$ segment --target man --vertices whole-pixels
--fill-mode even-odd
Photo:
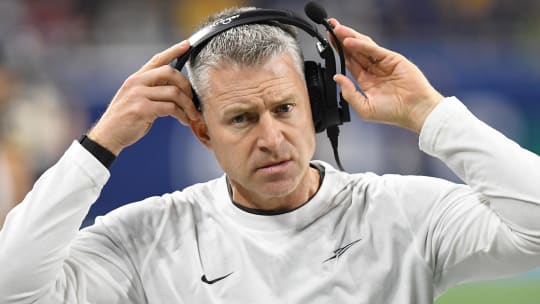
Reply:
[[[250,25],[234,28],[214,38],[189,64],[191,82],[203,105],[200,113],[193,107],[190,82],[167,64],[189,50],[185,41],[155,56],[123,84],[102,117],[81,143],[75,141],[58,163],[41,177],[27,197],[8,217],[0,238],[0,303],[432,303],[435,297],[451,286],[462,282],[518,273],[540,265],[540,193],[538,189],[540,157],[525,150],[475,118],[456,98],[443,98],[413,64],[400,55],[379,46],[369,38],[333,20],[329,20],[344,47],[348,68],[369,98],[356,91],[353,82],[341,74],[334,77],[353,109],[364,119],[391,124],[418,132],[421,149],[445,161],[468,185],[459,185],[429,177],[343,173],[320,161],[311,161],[315,146],[308,96],[303,78],[299,50],[291,34],[273,25]],[[146,134],[156,118],[169,115],[190,126],[197,138],[214,153],[225,173],[221,178],[125,206],[97,219],[93,226],[78,232],[79,225],[110,175],[106,167],[125,148]]]

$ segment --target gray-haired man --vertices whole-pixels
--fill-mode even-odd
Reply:
[[[315,147],[314,129],[298,46],[287,31],[271,25],[249,25],[232,29],[211,41],[189,65],[192,82],[203,104],[201,113],[193,107],[190,82],[167,64],[189,50],[186,41],[160,53],[125,81],[107,110],[82,144],[75,141],[58,163],[41,177],[24,201],[9,216],[0,235],[0,303],[429,303],[447,288],[461,282],[517,273],[540,265],[540,157],[525,150],[474,117],[456,98],[444,98],[432,87],[415,65],[400,55],[377,45],[369,38],[333,20],[329,20],[344,47],[348,68],[369,98],[356,91],[353,82],[341,74],[334,77],[351,106],[363,119],[396,125],[419,133],[420,149],[445,161],[468,185],[459,185],[433,178],[395,175],[353,174],[337,171],[325,162],[312,160]],[[95,225],[78,232],[79,225],[109,177],[107,152],[116,155],[147,133],[155,119],[172,115],[192,129],[196,137],[214,153],[225,174],[221,178],[125,206],[97,219]]]

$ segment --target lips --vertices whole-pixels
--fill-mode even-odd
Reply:
[[[289,165],[291,161],[289,160],[283,160],[281,161],[277,161],[265,164],[256,168],[258,172],[271,173],[276,173],[285,170],[288,165]]]

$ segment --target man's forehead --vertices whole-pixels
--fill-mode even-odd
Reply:
[[[241,72],[253,74],[261,73],[266,74],[271,73],[285,75],[288,77],[295,77],[303,75],[303,68],[298,66],[289,54],[278,54],[261,60],[253,64],[244,64],[226,60],[210,69],[219,70],[226,70],[234,72]],[[243,76],[243,74],[239,74],[239,76]]]
[[[248,106],[258,102],[271,103],[280,102],[286,100],[295,99],[299,92],[298,87],[286,78],[282,79],[277,78],[272,80],[267,81],[263,84],[259,85],[245,86],[239,85],[237,86],[233,85],[227,88],[224,87],[214,91],[208,101],[220,107],[228,107],[233,105],[242,106]]]
[[[262,63],[264,64],[247,66],[225,61],[208,68],[205,90],[203,93],[202,108],[211,107],[217,109],[222,109],[226,105],[237,102],[253,101],[257,100],[274,103],[289,100],[295,100],[296,103],[302,99],[308,100],[303,71],[299,71],[297,65],[290,55],[284,54],[280,56],[274,56]]]

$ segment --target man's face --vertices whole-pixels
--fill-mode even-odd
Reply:
[[[307,187],[313,181],[308,176],[309,162],[314,154],[315,138],[308,93],[303,79],[289,55],[279,55],[258,66],[246,67],[227,65],[217,68],[213,68],[209,71],[210,89],[204,101],[205,134],[197,136],[207,147],[212,150],[221,166],[227,174],[235,192],[241,194],[245,200],[268,200],[284,198]]]

